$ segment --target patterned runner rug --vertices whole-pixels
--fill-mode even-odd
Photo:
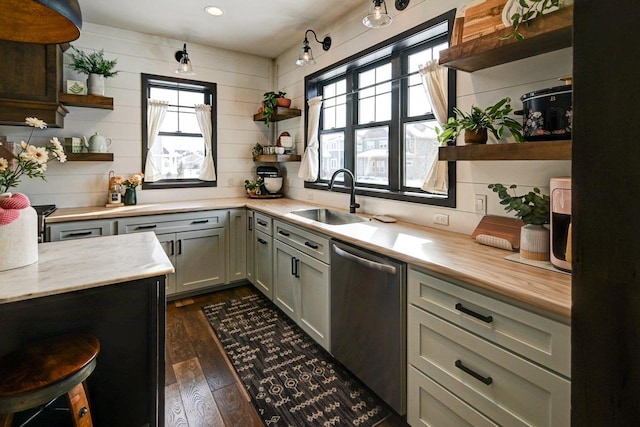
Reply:
[[[270,301],[261,295],[257,294],[203,307],[204,312],[251,397],[264,423],[268,426],[354,426],[365,427],[374,426],[390,415],[389,410],[351,374],[347,371]]]

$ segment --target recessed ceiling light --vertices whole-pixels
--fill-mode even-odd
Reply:
[[[218,7],[214,6],[207,6],[203,9],[209,14],[215,16],[219,16],[223,14],[223,10]]]

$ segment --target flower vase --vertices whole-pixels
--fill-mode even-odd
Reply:
[[[124,195],[123,200],[124,205],[136,205],[137,201],[136,190],[132,188],[127,188],[125,191]]]
[[[520,244],[520,257],[526,259],[541,261],[545,261],[549,260],[550,252],[550,230],[542,225],[528,224],[521,227]]]
[[[100,74],[92,74],[94,73],[88,75],[88,94],[93,95],[104,96],[105,92],[105,77]]]
[[[26,266],[38,262],[38,244],[37,213],[30,205],[28,198],[22,194],[0,193],[0,271],[8,270]]]

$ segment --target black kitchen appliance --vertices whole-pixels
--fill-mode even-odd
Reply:
[[[264,178],[274,178],[279,176],[279,169],[274,166],[257,166],[257,175],[264,180]],[[265,187],[263,183],[260,188],[260,194],[269,194],[269,191]]]
[[[514,113],[523,115],[523,135],[526,141],[564,140],[571,139],[572,127],[572,85],[563,85],[531,92],[523,95],[520,99],[523,103],[523,110]]]
[[[56,206],[51,204],[52,205],[36,205],[32,206],[37,213],[37,217],[38,225],[37,229],[38,233],[38,243],[42,243],[45,242],[45,234],[46,226],[45,221],[46,217],[53,213],[56,209]]]

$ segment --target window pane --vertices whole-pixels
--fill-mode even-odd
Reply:
[[[336,127],[335,118],[335,109],[336,108],[333,107],[329,108],[325,108],[324,110],[324,114],[323,129],[331,129]]]
[[[204,142],[202,137],[190,137],[172,136],[160,135],[150,151],[154,158],[155,164],[159,166],[162,174],[162,179],[198,179],[200,170],[204,156]]]
[[[359,123],[364,124],[372,122],[375,120],[375,98],[367,98],[359,102]]]
[[[409,102],[408,115],[410,117],[424,115],[432,112],[432,108],[422,83],[415,86],[409,87],[408,94],[408,104]]]
[[[344,104],[340,104],[336,109],[336,120],[335,127],[340,128],[342,128],[346,126],[346,105]]]
[[[179,116],[179,132],[189,133],[202,134],[196,118],[195,109],[181,109]]]
[[[390,120],[391,116],[391,94],[392,86],[391,82],[385,82],[391,79],[391,62],[359,74],[358,87],[361,88],[358,93],[359,105],[359,124],[364,124],[376,121],[383,121]],[[376,85],[367,89],[366,87],[371,85]]]
[[[433,158],[438,156],[438,145],[437,136],[435,129],[437,122],[433,120],[426,121],[414,122],[405,124],[404,133],[404,172],[403,183],[404,187],[420,188],[424,182],[427,171],[427,167],[431,162]]]
[[[330,179],[334,171],[344,167],[344,132],[334,132],[320,135],[320,179],[326,180]]]
[[[188,91],[179,91],[179,104],[182,106],[189,106],[191,107],[197,104],[204,104],[205,99],[205,95],[203,93],[199,93]]]
[[[346,89],[346,81],[345,79],[329,84],[323,86],[323,102],[322,106],[323,110],[323,129],[330,129],[344,127],[346,122],[346,96],[344,96]]]
[[[385,93],[387,94],[380,95],[376,97],[376,121],[386,121],[391,119],[391,93]]]
[[[151,99],[162,100],[169,102],[169,104],[174,105],[178,104],[178,98],[177,91],[170,89],[151,87],[149,92]]]
[[[388,150],[389,142],[388,138],[389,130],[388,126],[383,126],[365,129],[360,129],[356,131],[356,180],[362,183],[371,184],[388,185],[389,181],[388,176],[388,172],[389,154]]]

